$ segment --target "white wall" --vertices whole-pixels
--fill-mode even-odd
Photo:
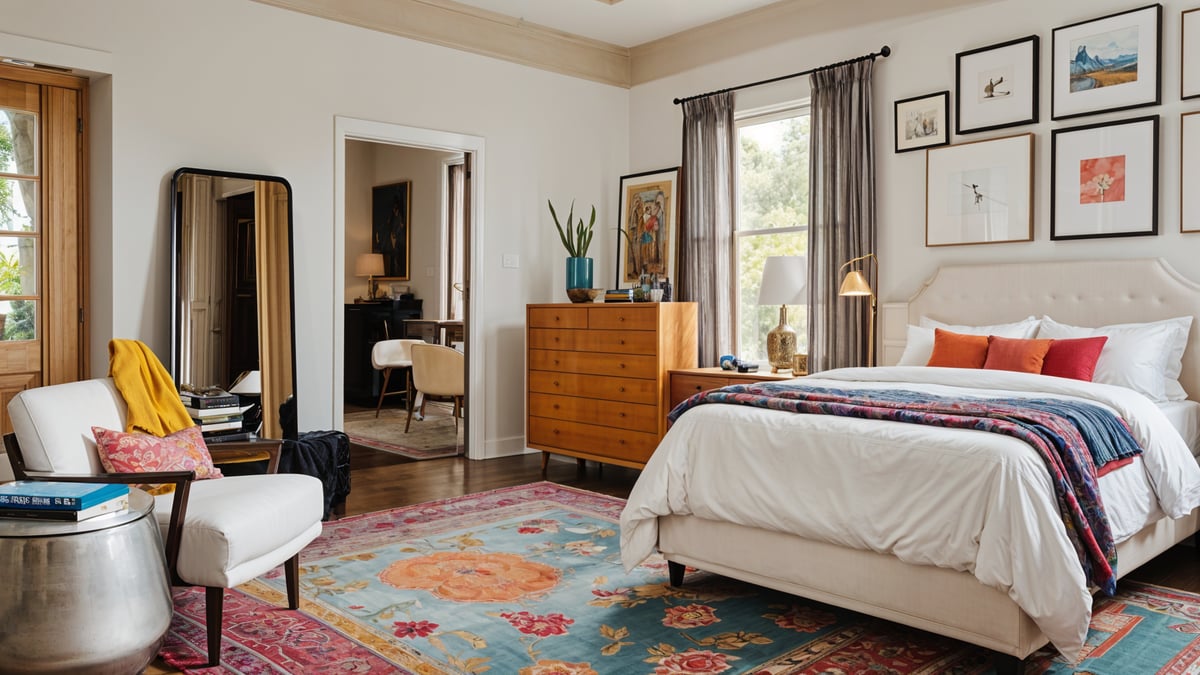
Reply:
[[[1163,105],[1055,122],[1050,122],[1050,56],[1053,28],[1134,8],[1123,0],[1006,0],[973,8],[875,24],[865,23],[851,31],[824,34],[768,48],[634,88],[631,94],[630,172],[679,164],[682,114],[672,99],[815,67],[876,51],[885,43],[893,49],[892,57],[875,61],[873,113],[876,127],[877,195],[882,301],[907,300],[940,265],[1033,260],[1164,257],[1189,278],[1200,279],[1200,235],[1179,233],[1179,113],[1200,109],[1200,101],[1179,101],[1180,56],[1180,12],[1195,5],[1194,1],[1164,1],[1162,80]],[[930,248],[924,247],[924,152],[893,153],[893,105],[895,100],[950,89],[952,118],[956,53],[1032,34],[1041,37],[1040,123],[953,138],[954,143],[1035,131],[1035,221],[1033,242]],[[1159,236],[1051,242],[1049,238],[1050,130],[1154,114],[1161,115],[1160,140]],[[808,97],[807,77],[738,92],[739,110]]]
[[[547,198],[597,204],[600,222],[614,222],[617,182],[628,165],[628,91],[328,21],[243,0],[100,0],[0,0],[0,55],[36,59],[48,54],[54,65],[83,65],[113,76],[100,82],[99,99],[110,106],[93,115],[93,145],[101,151],[93,155],[92,368],[96,375],[106,372],[105,342],[113,336],[143,339],[162,356],[169,345],[169,241],[167,189],[171,173],[182,165],[283,176],[293,186],[299,414],[302,429],[334,428],[334,401],[341,396],[341,355],[333,352],[334,336],[342,329],[344,262],[333,239],[334,119],[337,115],[474,135],[487,140],[486,190],[477,217],[482,255],[475,287],[481,340],[472,353],[484,368],[488,401],[484,452],[489,455],[524,450],[524,304],[565,300],[563,252],[544,204]],[[596,252],[598,269],[612,268],[616,241],[602,241]],[[519,269],[501,269],[503,252],[520,255]],[[80,54],[89,55],[88,64],[54,62]]]

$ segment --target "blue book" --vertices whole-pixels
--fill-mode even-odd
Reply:
[[[47,481],[17,481],[0,486],[0,507],[11,508],[60,510],[82,510],[130,493],[128,485],[120,483],[86,483]]]

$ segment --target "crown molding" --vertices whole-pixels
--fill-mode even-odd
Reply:
[[[786,0],[634,47],[631,51],[631,87],[721,61],[765,47],[813,35],[852,28],[859,25],[995,2],[1000,0],[911,0],[883,2],[876,0]],[[830,55],[833,60],[854,55]]]
[[[534,67],[624,88],[630,87],[630,56],[627,48],[563,32],[448,0],[253,0],[260,3],[299,12],[322,18]]]

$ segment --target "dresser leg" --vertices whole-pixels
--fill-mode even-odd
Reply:
[[[541,459],[541,473],[543,478],[545,477],[547,469],[550,453],[543,451]]]

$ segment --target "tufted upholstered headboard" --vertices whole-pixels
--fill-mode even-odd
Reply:
[[[881,310],[883,365],[894,365],[903,351],[907,324],[917,324],[922,315],[947,323],[981,325],[1018,321],[1030,315],[1049,316],[1062,323],[1083,326],[1152,321],[1188,315],[1196,317],[1190,333],[1180,381],[1192,400],[1200,400],[1200,324],[1200,284],[1185,278],[1162,259],[1131,259],[1123,260],[1010,263],[941,267],[907,303],[885,303]]]

